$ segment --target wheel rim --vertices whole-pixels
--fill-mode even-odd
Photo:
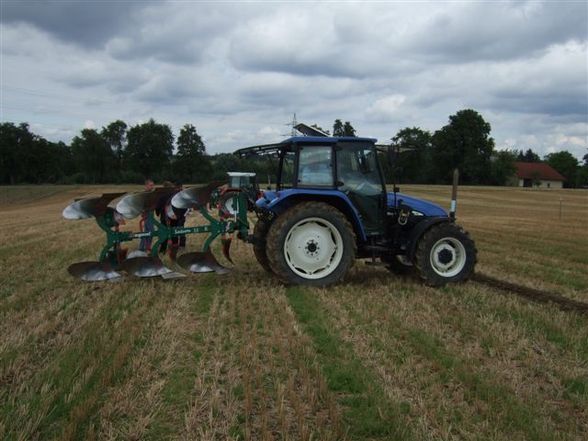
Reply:
[[[343,255],[343,239],[336,227],[325,219],[312,217],[297,222],[289,231],[284,242],[284,254],[287,264],[294,273],[306,279],[318,279],[328,276],[338,267]]]
[[[431,249],[430,258],[431,267],[440,276],[448,278],[458,275],[463,269],[466,263],[466,251],[462,242],[455,238],[451,237],[445,237],[436,242]]]
[[[234,216],[237,212],[237,209],[236,204],[237,206],[237,201],[236,197],[230,197],[224,201],[224,211],[230,215]]]

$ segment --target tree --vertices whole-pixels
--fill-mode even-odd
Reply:
[[[344,133],[344,129],[342,121],[340,119],[336,119],[333,126],[333,137],[340,137],[345,136]]]
[[[587,188],[588,186],[588,154],[584,154],[583,159],[584,163],[582,167],[577,168],[576,183],[577,187]]]
[[[355,137],[356,130],[353,127],[349,121],[346,121],[344,124],[343,131],[344,135],[342,136]]]
[[[576,185],[576,175],[579,164],[577,159],[568,151],[561,151],[559,152],[551,153],[545,156],[546,162],[566,178],[565,186],[572,187]]]
[[[433,174],[431,134],[418,127],[406,127],[398,132],[392,139],[393,146],[400,149],[400,154],[397,160],[397,172],[402,176],[397,176],[402,182],[423,184],[429,182]]]
[[[173,142],[174,138],[171,129],[168,125],[158,123],[151,119],[146,123],[140,124],[132,127],[128,130],[127,137],[128,141],[124,154],[124,159],[129,169],[142,174],[144,176],[150,176],[154,177],[163,173],[169,165],[173,150]]]
[[[354,137],[356,132],[356,131],[348,120],[344,124],[340,119],[336,119],[333,126],[333,137]]]
[[[83,129],[80,136],[74,137],[71,144],[73,158],[77,168],[85,177],[84,181],[88,183],[103,183],[112,180],[112,170],[116,160],[114,153],[101,135],[94,129]]]
[[[204,155],[206,152],[206,147],[196,129],[192,124],[185,124],[180,131],[177,141],[178,150],[177,152],[178,156],[193,156]]]
[[[126,143],[127,124],[121,120],[112,121],[108,126],[102,128],[101,135],[115,154],[119,167],[121,167],[124,148]]]
[[[177,153],[173,165],[174,174],[176,178],[183,181],[198,182],[206,182],[209,178],[211,170],[210,161],[206,153],[205,144],[193,125],[189,124],[185,124],[181,130],[177,142]]]
[[[63,143],[53,143],[31,132],[27,123],[16,124],[7,122],[0,124],[0,184],[36,183],[57,182],[69,173],[73,173],[70,149]]]
[[[516,151],[503,150],[505,151],[498,151],[494,153],[491,159],[491,185],[508,185],[515,175],[516,170],[515,163],[518,158]]]
[[[517,161],[524,162],[531,162],[529,163],[541,162],[541,160],[538,154],[536,154],[533,150],[529,148],[524,153],[520,150],[517,157]]]
[[[494,148],[494,140],[490,137],[491,127],[477,111],[470,109],[464,109],[449,117],[449,124],[433,134],[433,157],[437,170],[437,181],[443,183],[450,183],[453,169],[459,168],[462,182],[469,184],[486,184],[491,182],[491,158]]]
[[[0,182],[13,185],[22,182],[23,176],[26,172],[26,165],[28,160],[31,159],[32,145],[35,139],[35,135],[29,131],[29,127],[28,123],[22,123],[17,126],[13,123],[8,122],[0,124]]]

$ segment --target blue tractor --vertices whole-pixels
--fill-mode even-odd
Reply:
[[[387,192],[378,156],[379,147],[373,138],[314,136],[294,136],[279,143],[244,148],[235,152],[238,156],[270,155],[278,159],[276,188],[266,190],[256,202],[250,205],[259,217],[252,234],[247,238],[253,245],[255,256],[262,267],[286,283],[316,286],[325,286],[341,281],[357,259],[368,259],[398,273],[415,272],[427,285],[436,286],[467,280],[473,273],[476,262],[476,248],[468,233],[456,224],[453,214],[430,202],[406,195],[397,191]]]

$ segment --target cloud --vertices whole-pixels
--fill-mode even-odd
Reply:
[[[367,108],[366,113],[368,116],[380,121],[389,121],[397,116],[403,109],[403,105],[406,100],[406,96],[398,94],[394,95],[386,96],[377,100]]]
[[[484,60],[510,60],[539,53],[554,44],[563,44],[570,41],[580,41],[586,39],[586,19],[588,12],[588,5],[583,2],[553,2],[512,1],[508,2],[468,2],[453,4],[451,8],[434,12],[426,16],[425,20],[413,29],[405,48],[414,51],[420,57],[427,57],[428,62],[443,63],[454,63]]]
[[[99,128],[118,118],[132,125],[151,118],[168,123],[177,131],[186,121],[196,125],[210,152],[227,151],[248,144],[277,141],[290,130],[285,125],[295,112],[299,120],[331,129],[334,118],[351,121],[360,135],[389,139],[401,128],[419,126],[433,132],[447,123],[448,116],[463,108],[475,108],[492,124],[492,135],[500,147],[531,147],[543,154],[551,148],[569,148],[582,157],[588,144],[588,31],[586,27],[587,5],[581,2],[483,2],[297,3],[109,2],[88,1],[82,2],[2,2],[2,119],[29,122],[52,140],[62,137],[66,142],[90,120]]]
[[[148,3],[127,1],[105,3],[94,0],[62,1],[53,2],[32,0],[19,2],[13,1],[2,2],[2,22],[7,24],[24,23],[34,26],[66,42],[90,48],[101,47],[115,34],[126,28],[132,23],[132,18]]]

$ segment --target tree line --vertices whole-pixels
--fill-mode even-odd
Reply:
[[[47,183],[99,184],[106,183],[142,183],[147,177],[159,182],[166,180],[199,183],[225,179],[226,171],[251,171],[257,173],[260,181],[272,180],[275,174],[276,162],[265,159],[240,158],[228,153],[207,155],[206,147],[194,125],[187,123],[181,128],[176,140],[169,125],[150,120],[130,127],[123,121],[117,120],[99,129],[83,129],[68,145],[62,142],[51,142],[33,133],[27,123],[18,124],[7,122],[0,124],[0,184]],[[388,181],[423,184],[445,184],[450,182],[453,169],[457,167],[461,173],[461,182],[465,184],[506,185],[515,173],[514,161],[540,161],[540,157],[529,148],[526,152],[515,150],[497,151],[490,133],[492,128],[477,111],[464,109],[449,117],[449,123],[433,133],[417,127],[407,127],[399,131],[390,140],[400,153],[391,163],[382,156],[383,168]],[[544,160],[566,177],[568,186],[588,186],[588,153],[584,158],[583,166],[567,151],[548,154]],[[336,119],[331,131],[314,124],[317,129],[334,136],[356,136],[356,131],[350,122]]]
[[[525,151],[514,148],[509,150],[496,150],[494,140],[490,135],[491,126],[477,111],[470,109],[464,109],[449,117],[449,123],[433,133],[416,127],[402,129],[392,139],[392,143],[400,152],[395,170],[387,170],[389,180],[395,173],[396,179],[406,183],[423,184],[450,184],[453,170],[457,167],[460,171],[460,183],[472,185],[509,185],[515,174],[515,162],[546,162],[566,178],[565,187],[581,187],[588,186],[588,154],[584,155],[582,164],[569,152],[564,150],[546,155],[542,160],[531,148]]]

